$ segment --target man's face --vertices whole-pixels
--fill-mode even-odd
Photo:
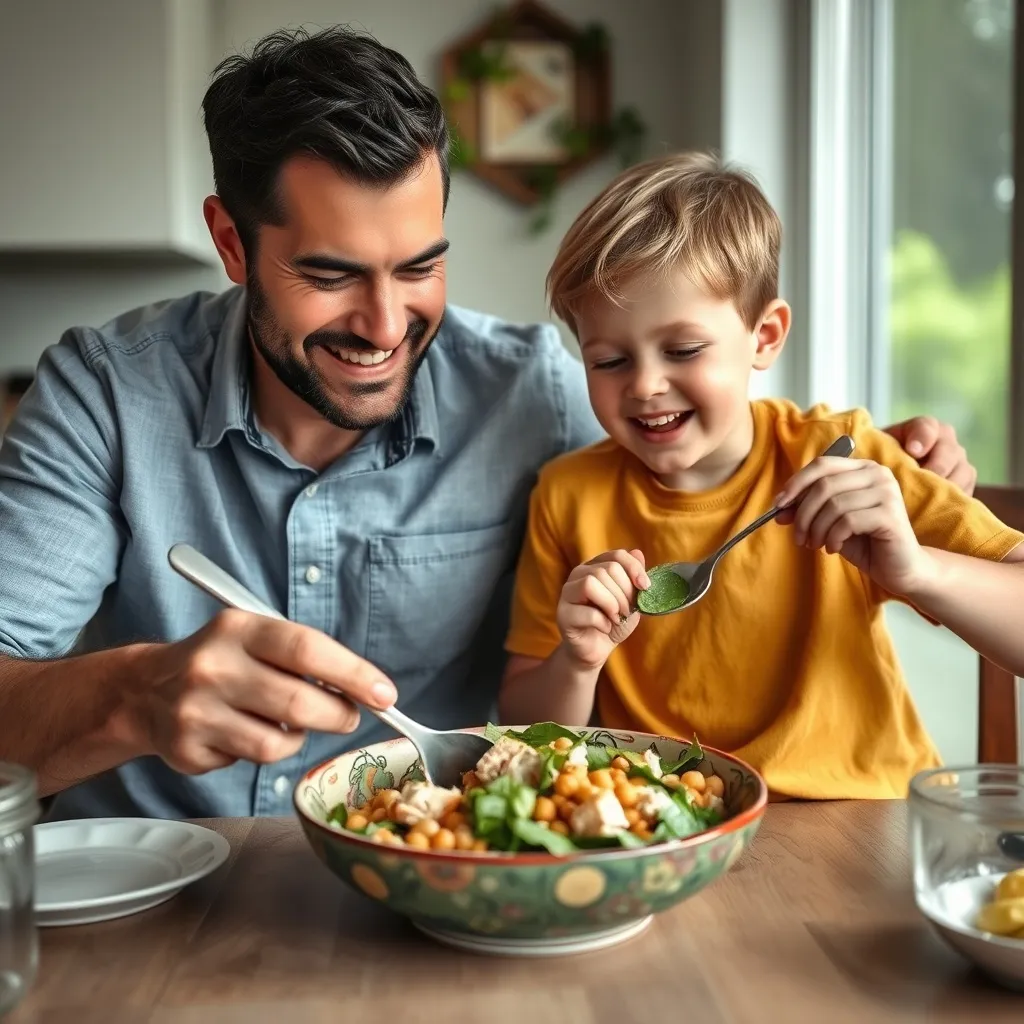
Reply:
[[[246,266],[250,329],[256,350],[280,381],[335,426],[348,430],[364,430],[397,417],[408,398],[417,369],[442,321],[445,303],[445,251],[442,180],[438,159],[433,153],[405,181],[388,188],[372,188],[342,177],[327,163],[307,157],[294,158],[281,169],[278,191],[284,214],[284,225],[260,225],[256,253]]]

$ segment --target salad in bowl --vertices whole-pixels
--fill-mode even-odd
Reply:
[[[309,772],[296,786],[293,803],[314,852],[337,877],[365,896],[378,901],[441,941],[477,951],[521,955],[550,955],[604,947],[644,930],[654,915],[688,898],[730,869],[753,840],[768,800],[765,780],[739,759],[692,742],[621,730],[570,729],[552,722],[522,727],[473,729],[493,740],[493,746],[463,774],[462,786],[445,789],[427,784],[412,744],[403,738],[343,753]]]

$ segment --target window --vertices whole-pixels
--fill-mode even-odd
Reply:
[[[889,192],[887,229],[878,240],[885,266],[878,302],[882,305],[871,370],[876,403],[889,405],[878,414],[899,420],[924,410],[952,422],[985,483],[1003,483],[1008,477],[1011,270],[1012,159],[1014,3],[1010,0],[896,0],[888,5],[891,15],[889,92],[891,105],[889,153],[891,179],[878,185]]]
[[[879,425],[928,412],[953,424],[985,483],[1007,482],[1010,468],[1011,273],[1015,0],[812,0],[810,295],[810,395],[837,404],[866,404]]]

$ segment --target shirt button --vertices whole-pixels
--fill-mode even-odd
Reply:
[[[317,583],[321,578],[321,570],[315,565],[310,565],[305,572],[305,578],[308,583],[313,584]]]
[[[275,779],[273,786],[275,794],[279,796],[284,796],[290,788],[290,781],[286,776],[282,775]]]
[[[316,494],[319,486],[315,483],[310,485],[305,488],[305,493],[307,497],[312,498]]]

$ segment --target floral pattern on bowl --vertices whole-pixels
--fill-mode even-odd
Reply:
[[[453,936],[459,945],[472,946],[475,937],[488,951],[542,952],[546,944],[564,953],[608,942],[609,929],[632,935],[640,922],[687,899],[730,869],[754,839],[767,803],[767,787],[759,775],[737,758],[706,748],[702,770],[717,773],[725,782],[725,800],[731,816],[719,826],[688,838],[635,849],[584,851],[563,858],[542,852],[505,853],[443,852],[379,845],[327,822],[328,813],[339,801],[360,807],[379,789],[400,788],[407,780],[424,777],[411,744],[403,738],[342,754],[309,772],[296,787],[293,799],[304,831],[315,853],[335,875],[364,895],[378,901],[442,940]],[[686,743],[646,734],[604,729],[583,731],[591,741],[643,752],[652,746],[666,759],[678,758]]]

